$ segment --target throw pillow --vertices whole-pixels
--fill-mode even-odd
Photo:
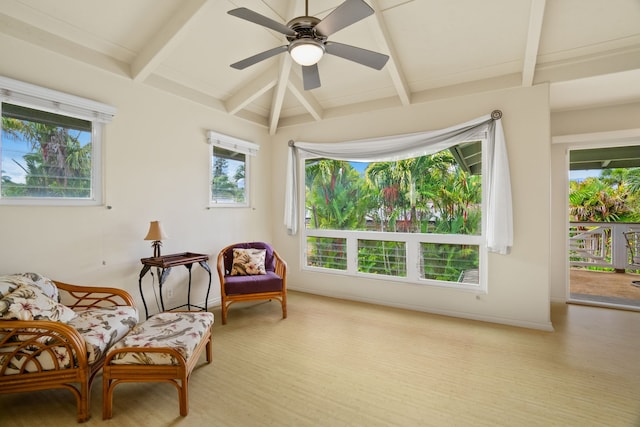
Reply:
[[[266,250],[262,249],[247,249],[233,248],[233,262],[231,272],[230,274],[233,276],[266,274],[265,265]]]
[[[36,273],[26,272],[28,273],[19,273],[2,276],[0,278],[0,298],[11,292],[21,285],[34,285],[38,287],[49,297],[59,302],[59,294],[56,285],[48,278]]]
[[[0,300],[0,319],[11,320],[44,320],[59,321],[65,323],[74,318],[76,314],[73,310],[47,296],[39,287],[32,285],[21,285]]]

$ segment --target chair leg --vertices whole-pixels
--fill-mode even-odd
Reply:
[[[283,315],[283,319],[286,319],[287,317],[287,311],[286,300],[286,296],[283,296],[281,300],[282,309]]]
[[[181,385],[178,389],[180,414],[182,416],[187,416],[189,407],[188,406],[188,384],[189,376],[182,379]]]
[[[227,321],[227,313],[228,307],[225,301],[222,301],[222,307],[221,305],[222,311],[221,309],[222,320],[222,324],[225,325]]]

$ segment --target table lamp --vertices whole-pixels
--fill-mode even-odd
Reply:
[[[144,240],[149,240],[153,241],[152,245],[154,249],[154,257],[159,257],[161,252],[160,250],[161,244],[162,246],[161,240],[168,238],[161,226],[159,221],[151,221],[149,229],[147,234]]]

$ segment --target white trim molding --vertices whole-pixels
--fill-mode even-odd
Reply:
[[[99,102],[46,88],[12,79],[4,76],[0,76],[0,102],[7,102],[28,107],[36,108],[47,112],[70,116],[81,119],[103,123],[110,123],[117,112],[116,108]]]
[[[256,156],[260,147],[259,145],[251,142],[230,136],[213,131],[207,131],[207,142],[212,145],[220,147],[229,150],[245,154],[245,155]]]

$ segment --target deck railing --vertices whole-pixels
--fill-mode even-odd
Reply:
[[[617,270],[634,270],[638,268],[631,265],[631,256],[626,244],[626,240],[623,233],[630,231],[640,231],[640,223],[613,223],[591,222],[570,222],[569,231],[569,254],[570,266],[592,266],[610,268]]]

